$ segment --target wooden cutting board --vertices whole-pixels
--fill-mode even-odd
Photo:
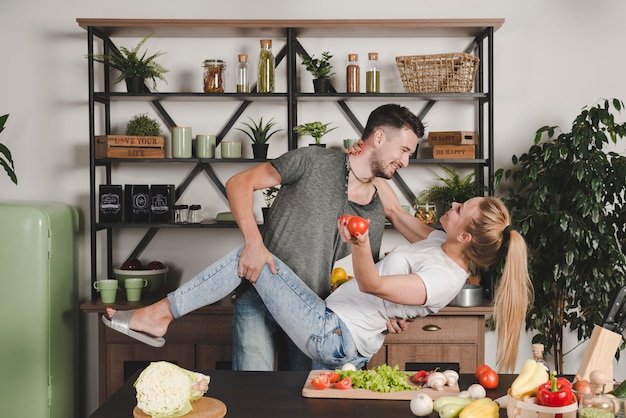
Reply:
[[[213,398],[203,397],[192,403],[193,410],[182,417],[187,418],[221,418],[225,416],[227,411],[226,405],[221,401]],[[151,418],[151,416],[146,414],[136,406],[133,411],[133,418]]]
[[[457,396],[460,392],[458,384],[451,386],[447,386],[442,390],[437,390],[430,388],[421,388],[418,390],[407,390],[388,393],[378,392],[360,388],[353,388],[345,390],[340,389],[336,389],[332,387],[322,390],[315,389],[311,384],[312,379],[328,371],[320,370],[312,370],[309,374],[302,390],[302,396],[310,398],[332,398],[355,399],[369,399],[392,400],[411,400],[418,392],[428,394],[432,399],[436,399],[442,396]],[[407,379],[410,385],[418,389],[418,386]]]

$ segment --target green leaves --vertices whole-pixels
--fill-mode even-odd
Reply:
[[[622,251],[626,236],[624,211],[626,188],[626,157],[605,149],[626,135],[626,125],[617,123],[612,112],[623,109],[622,101],[604,100],[590,108],[584,108],[573,121],[570,132],[561,132],[558,127],[545,126],[537,130],[533,143],[526,154],[512,157],[514,169],[505,171],[500,168],[496,174],[497,184],[502,178],[513,180],[505,201],[511,212],[518,230],[522,232],[531,252],[529,268],[536,292],[535,301],[527,316],[527,328],[538,331],[532,342],[543,342],[548,352],[554,350],[555,365],[558,372],[562,372],[563,350],[563,330],[567,327],[577,332],[579,339],[589,338],[596,324],[600,324],[613,290],[623,285],[626,268],[626,261]]]
[[[484,188],[474,181],[475,174],[472,172],[462,177],[458,172],[451,168],[446,166],[441,166],[441,169],[446,173],[447,178],[437,174],[437,179],[444,184],[431,187],[419,193],[416,199],[416,203],[418,202],[433,201],[441,204],[444,211],[448,209],[453,202],[457,202],[462,203],[473,197],[484,194]]]
[[[328,128],[332,122],[324,124],[318,121],[308,123],[295,126],[292,130],[301,136],[312,136],[314,139],[316,144],[321,144],[321,138],[326,134],[338,128],[336,127]]]
[[[273,118],[264,125],[262,116],[257,124],[252,118],[248,117],[252,123],[252,125],[245,122],[240,122],[244,125],[248,127],[249,131],[240,128],[236,128],[247,135],[252,141],[254,143],[264,144],[276,133],[281,130],[276,130],[269,132],[271,128],[277,124],[276,122],[273,122]]]
[[[0,143],[0,164],[4,169],[7,174],[13,183],[17,185],[18,181],[14,168],[14,164],[10,150],[4,144]],[[4,126],[9,116],[9,113],[4,115],[0,116],[0,132],[4,131]]]
[[[315,78],[322,79],[326,79],[333,75],[332,70],[332,66],[329,61],[333,56],[327,51],[322,53],[322,58],[316,58],[312,55],[310,56],[306,54],[302,54],[302,64],[306,66],[306,70],[312,73]]]

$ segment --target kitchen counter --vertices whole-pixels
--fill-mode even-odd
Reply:
[[[301,393],[309,372],[252,372],[217,370],[206,373],[212,378],[206,396],[220,400],[227,405],[227,418],[236,417],[276,418],[287,417],[318,418],[324,416],[350,417],[357,416],[361,418],[376,417],[414,417],[409,408],[410,401],[388,400],[320,399],[304,398]],[[92,414],[89,418],[121,418],[132,417],[136,402],[133,384],[140,371],[137,371],[108,399]],[[499,388],[486,391],[489,398],[496,399],[505,395],[516,375],[501,374]],[[476,381],[472,374],[462,374],[458,386],[463,390]],[[506,409],[500,409],[500,418],[506,418]],[[437,418],[438,414],[434,413],[430,417]]]

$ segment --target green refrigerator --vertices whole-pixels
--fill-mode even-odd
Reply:
[[[78,290],[76,260],[76,235],[78,228],[78,219],[76,209],[66,204],[53,202],[0,202],[0,417],[60,418],[78,417]]]

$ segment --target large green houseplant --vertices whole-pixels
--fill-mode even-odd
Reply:
[[[10,150],[4,144],[0,143],[0,163],[11,180],[17,185],[18,182],[14,167],[14,164]],[[10,114],[6,114],[1,116],[0,117],[0,132],[4,131],[4,126]]]
[[[152,33],[143,38],[134,48],[130,49],[122,46],[118,49],[113,48],[111,52],[106,54],[88,54],[87,57],[92,57],[94,61],[108,64],[112,68],[118,70],[120,73],[119,77],[113,82],[118,83],[125,79],[129,92],[134,90],[139,87],[143,87],[143,81],[146,79],[152,79],[153,88],[156,88],[156,78],[168,83],[163,75],[169,71],[156,62],[156,58],[164,54],[164,52],[160,52],[147,56],[147,50],[140,55],[139,51],[142,46],[152,35]],[[140,81],[140,85],[134,84]]]
[[[533,145],[525,154],[512,157],[513,169],[497,170],[495,180],[496,187],[504,177],[511,183],[509,193],[504,199],[512,213],[515,228],[525,237],[531,253],[529,268],[535,290],[535,301],[527,316],[527,329],[536,331],[532,342],[541,342],[554,357],[554,366],[558,374],[563,372],[564,333],[567,328],[576,333],[579,341],[589,338],[595,325],[600,325],[613,292],[625,283],[626,261],[622,249],[626,235],[626,157],[610,150],[611,146],[626,135],[626,124],[616,122],[612,110],[620,111],[624,106],[620,100],[602,101],[592,107],[584,108],[572,123],[571,132],[562,132],[557,126],[545,126],[536,131]]]

